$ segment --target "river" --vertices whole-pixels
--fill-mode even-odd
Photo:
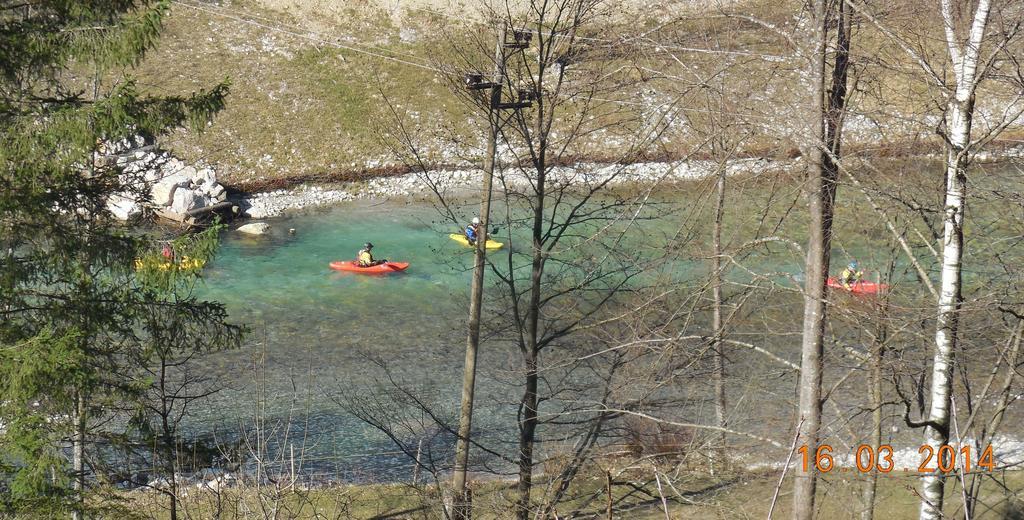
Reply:
[[[248,237],[231,230],[224,232],[217,258],[204,270],[199,296],[224,303],[234,321],[251,327],[242,349],[208,355],[201,363],[215,375],[222,390],[194,408],[185,424],[189,434],[215,438],[222,447],[244,439],[243,450],[289,470],[293,456],[299,471],[328,479],[355,482],[406,480],[413,463],[388,437],[348,411],[357,407],[371,415],[400,417],[395,433],[411,452],[422,438],[426,455],[447,462],[455,439],[437,429],[411,402],[420,400],[453,424],[459,401],[472,251],[448,239],[448,233],[460,231],[457,224],[443,222],[439,211],[427,202],[357,201],[327,208],[300,211],[267,221],[274,226],[266,237]],[[513,454],[519,379],[510,370],[520,363],[514,345],[485,341],[480,358],[474,427],[497,450]],[[792,373],[783,370],[770,377],[739,377],[735,392],[755,397],[738,400],[736,426],[782,438],[791,425]],[[665,254],[669,243],[706,234],[688,223],[700,211],[692,205],[657,208],[658,220],[637,224],[618,242],[653,256]],[[832,253],[837,264],[855,256],[871,270],[880,270],[890,249],[870,245],[888,239],[877,223],[841,211],[837,221],[843,228]],[[762,247],[729,275],[748,283],[753,269],[770,274],[773,280],[793,288],[801,270],[802,256],[780,245],[769,252]],[[412,262],[409,270],[382,277],[336,272],[328,268],[329,261],[352,258],[366,240],[374,243],[376,257]],[[662,264],[661,274],[696,280],[706,267],[706,245],[696,239],[682,259]],[[798,343],[785,335],[763,337],[755,319],[750,333],[777,354],[793,361],[799,360]],[[767,306],[766,316],[781,319],[777,328],[797,330],[797,302],[784,299],[776,311]],[[900,257],[895,276],[913,295],[921,291],[909,266]],[[736,375],[761,371],[759,356],[738,355]],[[829,375],[838,377],[849,363],[840,349],[833,349]],[[740,212],[742,220],[729,225],[754,229],[762,216]],[[902,445],[914,445],[918,436],[905,428],[899,435]],[[799,220],[779,231],[780,236],[800,236]],[[474,215],[474,204],[455,209],[466,221]]]
[[[271,220],[270,234],[251,238],[233,231],[225,231],[217,258],[204,271],[200,297],[224,303],[234,321],[251,327],[243,349],[211,355],[203,362],[216,369],[224,389],[195,409],[189,424],[193,432],[219,432],[220,441],[236,438],[243,429],[251,431],[258,421],[274,443],[286,444],[289,459],[293,446],[306,470],[346,480],[390,480],[408,475],[412,464],[383,434],[346,412],[339,402],[366,399],[366,394],[394,389],[381,365],[385,362],[401,384],[415,390],[416,397],[450,412],[455,410],[459,396],[465,338],[465,314],[473,252],[446,237],[459,228],[438,224],[438,213],[428,204],[355,202],[326,209],[309,210]],[[412,262],[408,271],[385,276],[370,276],[328,270],[329,261],[352,258],[365,241],[373,241],[376,257]],[[494,427],[494,401],[506,392],[483,369],[479,381],[477,427]],[[502,363],[509,353],[484,350],[480,362],[482,368]],[[283,427],[285,421],[292,426],[285,439]],[[448,444],[441,436],[433,444]],[[512,426],[506,419],[501,428]]]

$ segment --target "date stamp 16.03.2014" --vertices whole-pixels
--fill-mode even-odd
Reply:
[[[895,460],[895,452],[892,446],[887,444],[880,445],[877,449],[870,445],[859,445],[853,455],[854,467],[840,466],[836,463],[833,447],[827,444],[822,444],[813,452],[805,445],[799,447],[797,451],[800,455],[802,468],[805,472],[812,467],[823,473],[834,472],[853,472],[870,473],[876,471],[884,474],[896,471],[902,473],[916,472],[921,474],[940,473],[983,471],[992,472],[995,468],[996,464],[991,445],[986,446],[978,455],[968,444],[958,447],[950,445],[941,445],[937,448],[930,445],[921,445],[918,451],[920,458],[917,467],[901,467]]]

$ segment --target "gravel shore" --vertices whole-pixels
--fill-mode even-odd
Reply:
[[[267,218],[277,216],[291,210],[329,205],[360,199],[424,198],[437,193],[448,196],[470,193],[480,186],[483,173],[479,170],[439,170],[406,174],[401,176],[377,178],[365,182],[329,187],[306,185],[290,189],[235,196],[231,199],[239,205],[243,214],[251,218]],[[717,166],[714,161],[689,161],[668,163],[651,162],[625,165],[587,163],[550,169],[547,181],[551,186],[570,186],[581,191],[607,187],[644,187],[700,179],[714,174]],[[799,165],[797,160],[781,161],[761,158],[733,160],[726,165],[728,175],[756,173],[785,170]],[[496,190],[503,186],[514,191],[529,189],[532,179],[529,172],[507,170],[497,174],[495,181]]]

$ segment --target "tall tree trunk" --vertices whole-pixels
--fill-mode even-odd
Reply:
[[[537,422],[537,388],[538,380],[536,352],[527,354],[526,365],[526,385],[521,403],[521,413],[519,449],[520,452],[518,490],[519,495],[516,507],[516,515],[519,520],[527,520],[530,516],[530,510],[532,483],[533,455]]]
[[[539,138],[537,161],[535,165],[538,174],[536,192],[537,198],[534,208],[532,232],[532,257],[530,295],[526,318],[526,343],[524,352],[525,378],[525,388],[521,403],[519,476],[518,489],[519,496],[516,508],[516,515],[518,520],[527,520],[530,515],[533,457],[537,419],[538,358],[540,353],[539,336],[539,324],[541,284],[543,278],[544,260],[543,242],[546,169],[546,138],[542,132],[537,134]],[[538,100],[538,111],[542,113],[542,102]]]
[[[805,133],[802,152],[808,167],[806,190],[809,207],[808,245],[805,266],[804,308],[799,389],[799,444],[806,446],[808,455],[816,453],[821,417],[822,346],[826,314],[826,281],[829,269],[831,229],[835,184],[823,162],[825,133],[823,112],[824,106],[825,41],[826,9],[824,0],[814,0],[811,26],[807,32],[808,70],[810,93],[807,99]],[[809,463],[806,471],[799,465],[795,475],[793,505],[794,518],[808,520],[813,518],[817,475],[813,464]]]
[[[871,413],[871,426],[869,443],[871,447],[871,452],[877,457],[881,445],[882,411],[882,364],[888,333],[888,328],[886,318],[888,306],[888,297],[880,302],[878,315],[879,319],[869,355],[869,389]],[[873,520],[877,488],[878,473],[877,463],[872,465],[865,484],[862,497],[864,508],[861,514],[861,520]],[[888,272],[890,278],[895,267],[895,256],[888,265]]]
[[[72,513],[72,520],[84,520],[84,500],[85,478],[84,451],[86,432],[86,410],[84,393],[80,390],[76,394],[76,408],[74,420],[75,422],[72,455],[73,459],[72,464],[73,475],[74,507]]]
[[[970,131],[973,98],[962,100],[957,99],[950,108],[950,144],[947,154],[945,207],[941,279],[931,385],[931,400],[928,421],[929,425],[925,427],[925,441],[936,453],[949,440],[950,408],[953,382],[952,378],[961,300],[961,268],[963,240],[963,215],[966,205],[966,175],[967,157],[964,151]],[[936,472],[927,474],[922,478],[920,519],[940,519],[943,504],[944,476]]]
[[[965,209],[966,181],[966,157],[954,142],[948,151],[946,176],[947,188],[945,200],[944,235],[938,316],[932,374],[931,403],[928,420],[929,424],[925,429],[925,441],[937,454],[942,445],[948,443],[954,355],[957,343],[958,317],[961,300],[961,270],[963,235],[963,213]],[[932,472],[922,479],[922,500],[920,514],[921,520],[940,518],[943,503],[944,475]],[[969,134],[970,118],[960,106],[951,111],[954,116],[950,119],[962,127],[966,125]]]
[[[725,385],[725,357],[723,340],[722,287],[721,259],[722,253],[721,236],[725,194],[725,180],[726,170],[723,158],[716,185],[716,200],[714,209],[715,215],[713,234],[712,280],[713,302],[713,313],[712,317],[713,339],[712,351],[713,357],[713,370],[712,374],[715,392],[715,410],[717,425],[721,428],[727,427],[726,411],[727,407]],[[724,463],[728,454],[726,447],[726,437],[724,431],[718,435],[718,455],[716,459]]]
[[[167,373],[168,361],[161,353],[158,385],[160,394],[161,404],[160,417],[161,421],[162,437],[161,441],[164,460],[164,469],[167,473],[167,478],[169,486],[168,495],[170,520],[177,520],[177,499],[178,481],[177,483],[175,448],[176,434],[174,426],[171,420],[171,413],[167,385]]]
[[[963,253],[963,221],[966,204],[966,172],[972,123],[977,69],[981,45],[987,24],[990,6],[990,0],[980,0],[973,20],[967,45],[961,49],[953,23],[955,19],[949,0],[943,0],[942,6],[946,29],[947,43],[956,80],[956,89],[949,101],[946,112],[947,134],[947,147],[945,181],[946,187],[944,209],[942,262],[931,386],[931,402],[925,434],[925,443],[938,453],[940,447],[948,442],[954,354],[957,347],[958,318],[961,301],[961,265]],[[920,514],[920,520],[934,520],[942,517],[945,476],[936,472],[926,474],[922,480]]]
[[[882,342],[876,340],[872,345],[872,350],[870,354],[870,372],[869,379],[870,405],[872,410],[871,419],[870,441],[871,452],[877,456],[881,442],[882,405],[881,382],[881,370]],[[861,515],[861,520],[873,520],[876,497],[878,474],[877,465],[873,463],[864,486],[863,499],[864,508]]]

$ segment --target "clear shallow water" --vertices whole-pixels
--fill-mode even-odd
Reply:
[[[278,442],[304,454],[306,469],[349,479],[390,479],[406,474],[412,466],[386,437],[349,414],[337,401],[338,394],[377,392],[393,389],[374,357],[389,364],[396,380],[413,389],[418,398],[450,411],[458,401],[465,338],[464,327],[473,252],[446,237],[459,228],[434,223],[439,217],[430,205],[356,203],[271,220],[272,232],[264,237],[247,237],[231,230],[224,233],[217,259],[204,271],[200,297],[224,303],[233,320],[252,328],[242,349],[213,355],[202,362],[218,369],[226,388],[194,411],[191,427],[196,433],[222,432],[226,438],[237,437],[241,424],[250,429],[258,416],[267,419],[264,430],[288,421],[293,427],[286,440],[282,430],[276,430]],[[365,241],[373,241],[375,257],[412,262],[408,271],[381,276],[336,272],[327,268],[330,261],[351,259]],[[488,428],[488,396],[497,397],[502,392],[484,376],[478,381],[483,406],[475,424]],[[481,362],[507,357],[507,352],[484,353]],[[417,433],[411,430],[406,437],[415,445]],[[372,400],[359,399],[357,404],[372,404]],[[443,437],[434,440],[444,446]]]
[[[222,444],[239,438],[241,430],[252,430],[260,419],[271,457],[294,448],[302,470],[356,482],[407,479],[413,465],[391,440],[350,413],[342,402],[382,415],[393,413],[403,419],[398,428],[400,440],[414,447],[421,438],[439,460],[449,461],[454,438],[422,425],[432,423],[402,400],[419,399],[453,421],[460,395],[472,250],[450,240],[447,235],[460,229],[458,225],[441,223],[438,212],[428,204],[358,202],[269,220],[273,227],[269,236],[247,237],[232,230],[224,233],[218,257],[204,271],[200,297],[225,303],[233,320],[252,328],[242,349],[211,355],[202,362],[217,372],[225,389],[193,410],[188,428],[197,435],[215,433]],[[480,355],[474,427],[492,443],[513,450],[518,390],[511,367],[517,366],[518,353],[513,346],[486,341]],[[621,239],[620,246],[642,250],[644,258],[660,258],[680,221],[668,213],[655,223],[639,224]],[[366,240],[374,242],[376,257],[412,262],[408,271],[381,276],[334,272],[327,267],[330,261],[351,259]],[[800,278],[801,257],[776,253],[747,257],[746,266],[767,273],[785,272]],[[679,259],[660,264],[656,272],[674,279],[700,276],[708,267],[696,249],[697,259]],[[855,242],[833,252],[839,260],[856,253],[864,264],[872,264],[870,252]],[[394,381],[410,391],[410,396],[398,395],[381,364],[386,364]],[[749,280],[750,273],[734,269],[729,278]],[[476,207],[468,205],[463,213],[468,221]],[[792,284],[777,276],[776,282]]]

